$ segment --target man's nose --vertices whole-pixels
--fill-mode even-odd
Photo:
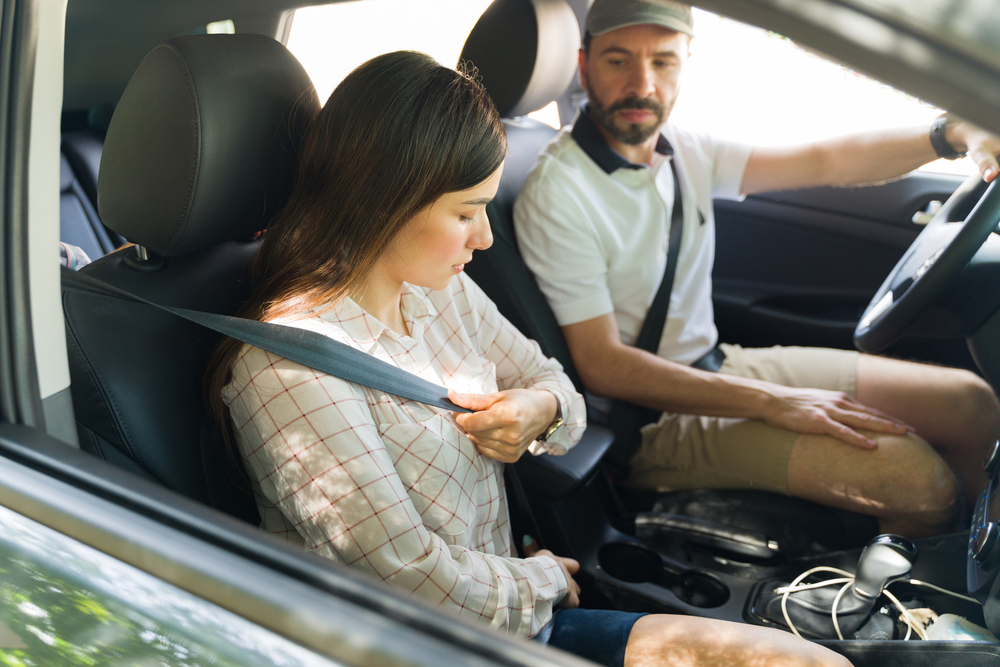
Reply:
[[[655,91],[655,85],[652,67],[644,63],[637,63],[632,69],[630,73],[629,84],[629,92],[633,93],[641,99],[648,97]]]

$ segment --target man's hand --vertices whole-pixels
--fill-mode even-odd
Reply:
[[[967,150],[969,156],[978,167],[985,182],[990,183],[995,180],[1000,170],[997,158],[1000,154],[1000,137],[978,127],[964,120],[954,119],[954,123],[950,122],[946,128],[946,139],[955,149],[961,151],[963,147]]]
[[[812,389],[802,389],[773,385],[771,391],[773,398],[769,407],[761,418],[771,425],[801,433],[826,434],[851,445],[867,449],[876,449],[877,442],[854,429],[901,435],[913,430],[910,426],[875,409],[862,404],[841,392]]]
[[[579,607],[580,602],[579,597],[581,589],[578,583],[573,579],[572,575],[579,571],[580,565],[575,559],[562,557],[557,556],[547,549],[533,549],[529,551],[530,547],[526,547],[526,555],[530,556],[547,556],[557,561],[561,567],[567,580],[568,586],[567,593],[557,606],[570,609]]]
[[[448,397],[454,404],[475,411],[470,414],[456,413],[456,422],[468,435],[481,454],[508,464],[517,461],[529,446],[555,419],[558,404],[553,394],[545,390],[513,389],[490,394],[466,395],[449,390]]]

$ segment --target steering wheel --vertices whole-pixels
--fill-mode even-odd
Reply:
[[[952,195],[914,241],[884,281],[866,309],[857,326],[854,335],[855,346],[863,352],[877,353],[889,348],[919,316],[945,293],[997,226],[1000,215],[1000,178],[987,186],[978,173],[969,177]],[[963,222],[949,222],[950,217],[960,215],[961,211],[969,211]]]

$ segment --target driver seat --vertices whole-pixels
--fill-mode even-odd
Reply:
[[[277,41],[257,34],[185,36],[166,41],[148,54],[128,84],[110,124],[101,161],[97,200],[104,224],[136,246],[122,248],[88,265],[80,272],[160,304],[233,315],[249,288],[244,274],[259,245],[255,238],[290,194],[301,136],[321,105],[303,66]],[[227,457],[203,443],[201,387],[207,356],[220,337],[215,333],[147,305],[67,290],[64,284],[63,303],[69,352],[72,394],[81,448],[97,457],[254,524],[260,522],[252,498],[233,483]]]
[[[576,74],[579,27],[574,12],[564,0],[495,0],[472,30],[460,58],[475,65],[505,124],[509,151],[497,196],[486,208],[495,240],[488,250],[480,251],[465,270],[497,305],[501,313],[527,336],[537,341],[545,354],[557,359],[581,393],[585,391],[556,320],[534,278],[519,254],[513,224],[513,204],[539,154],[558,131],[526,115],[562,97]],[[779,494],[752,490],[697,490],[666,493],[639,493],[617,484],[614,505],[621,503],[612,522],[621,527],[636,513],[651,509],[768,535],[781,543],[785,556],[792,556],[862,546],[879,531],[874,518],[828,507]],[[539,457],[523,457],[516,467],[538,503],[565,503],[564,486],[546,470],[546,459],[558,459],[544,454]]]

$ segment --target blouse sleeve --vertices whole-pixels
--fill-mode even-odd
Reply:
[[[536,455],[543,453],[561,455],[578,442],[586,427],[586,409],[583,397],[577,392],[559,362],[544,355],[536,342],[527,338],[503,316],[499,312],[492,300],[465,274],[460,274],[461,281],[453,298],[465,300],[467,304],[463,318],[481,353],[495,365],[497,384],[500,389],[523,388],[547,390],[557,398],[564,421],[564,428],[558,429],[546,443],[533,443],[529,451]]]
[[[550,619],[553,605],[564,596],[568,584],[558,563],[547,556],[522,559],[492,555],[448,543],[425,526],[398,474],[362,391],[356,386],[254,348],[245,348],[238,360],[227,393],[243,460],[267,501],[277,506],[306,542],[309,549],[344,564],[370,572],[399,590],[519,636],[533,636]]]

